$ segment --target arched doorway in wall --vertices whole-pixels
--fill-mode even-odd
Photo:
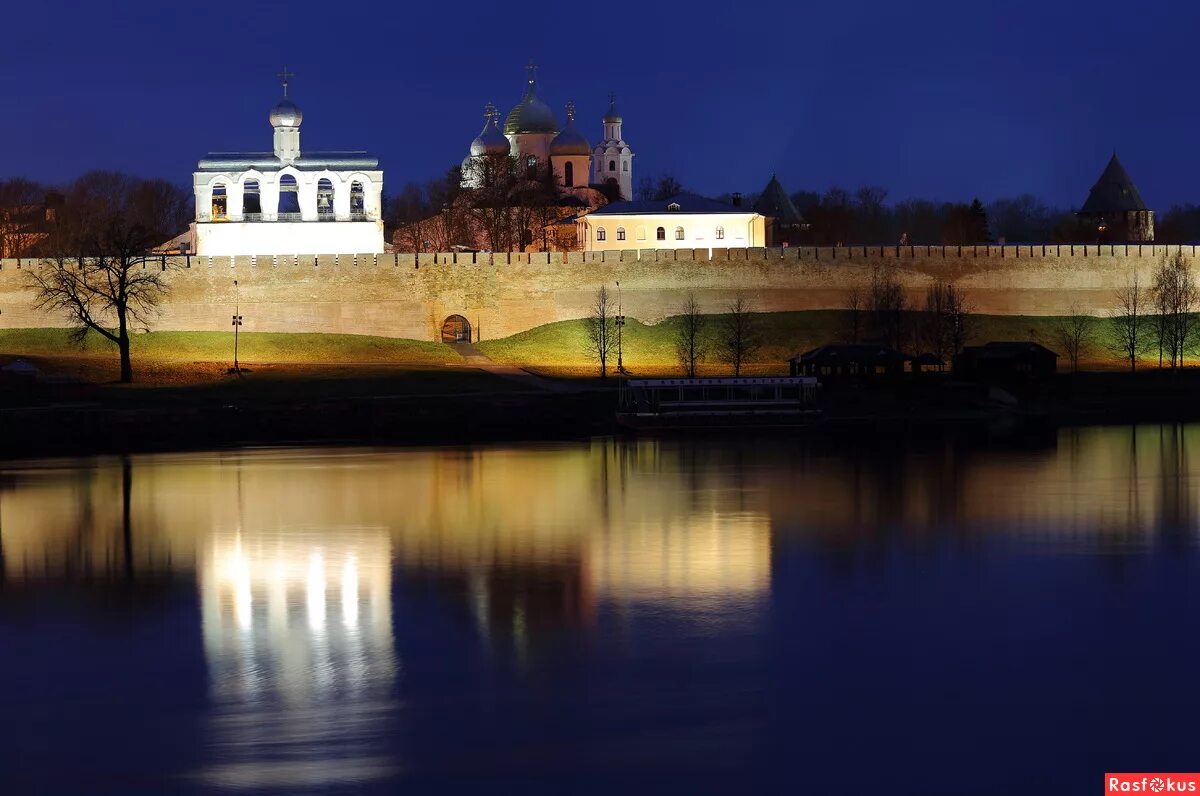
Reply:
[[[446,343],[458,343],[463,342],[470,343],[472,339],[472,330],[469,321],[462,315],[455,314],[447,317],[443,323],[441,331],[441,342]]]

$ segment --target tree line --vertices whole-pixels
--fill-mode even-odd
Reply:
[[[763,344],[763,336],[759,317],[747,295],[739,291],[718,316],[704,314],[694,294],[689,293],[678,309],[678,314],[671,319],[671,339],[676,360],[682,371],[691,379],[697,376],[701,365],[711,361],[727,366],[731,375],[740,376],[748,365],[752,363]],[[618,346],[622,345],[618,324],[625,320],[617,314],[617,309],[606,286],[601,286],[594,295],[589,315],[585,321],[585,354],[598,365],[600,378],[607,378],[611,360],[619,357]]]

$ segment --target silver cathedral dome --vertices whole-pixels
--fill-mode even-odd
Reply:
[[[303,114],[299,107],[290,100],[285,97],[272,108],[269,116],[272,127],[298,127],[302,124]]]
[[[550,155],[579,155],[586,156],[591,154],[591,148],[586,138],[577,129],[574,122],[575,108],[573,103],[568,103],[566,110],[567,122],[562,131],[551,141],[550,150]]]
[[[470,156],[497,155],[510,155],[510,142],[499,129],[496,122],[498,115],[494,105],[489,102],[485,109],[485,124],[481,132],[472,142],[470,148]]]

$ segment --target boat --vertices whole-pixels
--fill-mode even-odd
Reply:
[[[671,379],[631,379],[621,383],[616,420],[622,427],[636,431],[671,430],[687,430],[692,431],[809,425],[820,419],[821,411],[815,407],[819,381],[814,377],[793,376],[789,377],[675,378]]]

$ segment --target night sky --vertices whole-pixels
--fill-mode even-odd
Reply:
[[[439,174],[463,157],[490,99],[505,113],[521,98],[526,62],[538,62],[540,94],[560,115],[568,99],[577,102],[581,129],[595,143],[609,90],[616,91],[635,159],[635,178],[668,170],[699,193],[757,192],[775,171],[790,191],[872,183],[889,188],[889,201],[913,197],[986,200],[1028,191],[1064,208],[1079,206],[1115,147],[1151,207],[1200,201],[1195,185],[1200,168],[1200,107],[1193,48],[1200,21],[1200,3],[1039,0],[931,2],[672,2],[597,3],[333,2],[167,4],[126,0],[118,4],[14,3],[5,8],[1,64],[0,174],[61,182],[91,168],[119,169],[189,185],[194,162],[207,151],[271,148],[267,112],[281,93],[276,75],[285,63],[296,73],[290,94],[305,112],[301,145],[309,149],[367,149],[381,157],[388,193]]]

